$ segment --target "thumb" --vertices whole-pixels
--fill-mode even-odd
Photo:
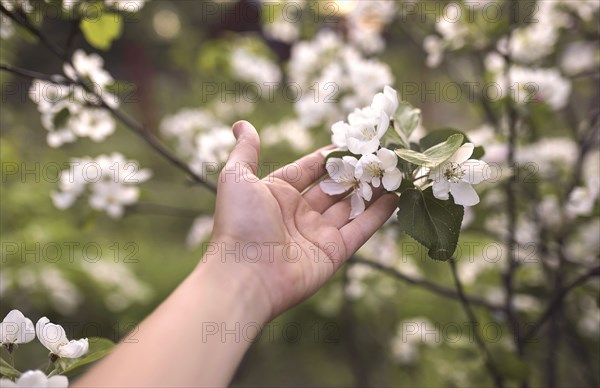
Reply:
[[[237,121],[232,127],[232,130],[237,142],[228,159],[227,164],[230,168],[234,168],[236,170],[239,168],[248,168],[255,175],[258,165],[260,142],[259,136],[253,125],[246,121]]]

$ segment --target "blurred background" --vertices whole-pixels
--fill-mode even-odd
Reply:
[[[369,103],[388,84],[423,113],[414,141],[433,129],[452,127],[466,132],[472,142],[487,149],[484,157],[498,175],[477,188],[483,202],[466,210],[457,258],[458,273],[468,295],[474,297],[480,331],[507,386],[599,386],[600,347],[600,285],[598,269],[600,248],[598,127],[600,78],[599,5],[598,1],[394,1],[390,0],[286,1],[11,1],[1,0],[7,13],[25,16],[49,40],[124,111],[165,144],[196,173],[212,181],[234,142],[228,127],[239,118],[251,121],[261,133],[263,162],[281,165],[330,142],[330,125]],[[72,89],[56,100],[47,85],[1,70],[0,159],[3,167],[0,197],[2,258],[0,276],[0,317],[15,307],[34,320],[45,315],[66,328],[69,338],[102,336],[118,341],[159,304],[197,264],[211,229],[214,194],[161,157],[138,134],[99,109],[86,109]],[[349,263],[317,294],[269,324],[244,359],[232,386],[493,386],[468,319],[457,297],[448,263],[432,261],[415,241],[399,232],[392,218],[357,255],[361,262]],[[0,63],[49,75],[70,73],[39,38],[2,13]],[[118,161],[139,179],[106,186],[92,182],[68,182],[78,162],[94,160],[106,175]],[[16,361],[18,369],[30,369],[45,365],[46,354],[35,347],[23,346]]]

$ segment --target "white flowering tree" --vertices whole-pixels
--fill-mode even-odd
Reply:
[[[327,176],[318,183],[323,193],[346,198],[348,219],[362,214],[375,192],[386,191],[398,194],[398,211],[349,262],[340,275],[296,313],[299,320],[334,320],[334,337],[345,344],[348,371],[355,385],[558,385],[570,383],[597,387],[600,314],[597,298],[600,287],[599,245],[600,79],[599,3],[594,0],[441,2],[377,0],[304,1],[219,1],[191,4],[133,1],[1,0],[2,37],[7,49],[0,52],[3,85],[13,78],[27,80],[28,103],[37,105],[39,135],[68,162],[47,198],[56,209],[107,215],[111,222],[129,222],[135,214],[158,213],[193,220],[186,241],[192,251],[206,241],[212,226],[211,206],[191,209],[167,205],[169,196],[203,187],[202,199],[211,203],[219,168],[235,143],[229,127],[236,118],[256,119],[267,155],[279,163],[329,141],[334,146],[325,152]],[[51,264],[38,271],[9,262],[0,280],[0,297],[16,295],[44,281],[55,310],[66,316],[77,313],[88,296]],[[150,301],[151,289],[123,264],[103,261],[77,267],[75,271],[104,289],[103,303],[113,314]],[[169,57],[168,78],[157,72],[152,80],[142,74],[152,61],[131,45],[134,79],[140,80],[137,106],[129,101],[131,85],[120,79],[126,61],[114,52],[114,46],[145,31],[153,34],[138,41]],[[174,174],[153,171],[125,155],[139,144],[145,144],[153,170],[163,170],[156,158],[177,168],[187,183],[163,191],[160,179]],[[88,344],[69,342],[63,330],[64,343],[50,344],[38,337],[54,358],[86,354]],[[12,362],[3,361],[1,374],[17,383],[56,378],[34,370],[19,376]],[[14,346],[34,339],[28,334],[2,332],[2,344],[11,358]],[[156,86],[163,117],[156,123],[145,82]],[[33,326],[20,312],[10,312],[5,321]],[[36,324],[36,331],[63,329],[43,318]],[[71,153],[81,142],[97,156],[84,156]],[[74,363],[57,363],[54,374],[71,372]],[[120,131],[134,133],[126,141],[108,143]],[[36,52],[17,49],[26,40],[36,41]],[[262,384],[256,376],[240,374],[240,382]],[[316,341],[311,350],[328,353],[323,341]],[[50,56],[58,67],[44,66],[43,61]],[[250,353],[250,365],[261,369]]]

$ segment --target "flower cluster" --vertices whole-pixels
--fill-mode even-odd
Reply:
[[[241,41],[238,46],[232,49],[230,60],[231,69],[236,78],[246,82],[255,83],[259,85],[266,85],[278,83],[282,77],[281,71],[278,65],[266,57],[255,52],[251,48],[251,46]]]
[[[62,326],[51,323],[47,317],[40,318],[34,327],[32,321],[26,317],[18,310],[11,310],[0,324],[0,344],[12,355],[19,345],[31,342],[37,337],[41,344],[50,351],[49,358],[52,365],[61,358],[68,359],[76,359],[82,357],[88,352],[89,346],[88,339],[68,340],[65,331]],[[68,379],[64,376],[56,376],[48,377],[42,372],[37,370],[24,372],[15,382],[5,378],[0,379],[0,386],[5,387],[67,387]]]
[[[354,218],[363,212],[365,208],[365,201],[371,200],[373,192],[372,187],[378,188],[382,185],[387,191],[393,191],[399,188],[402,180],[402,174],[397,167],[398,158],[392,150],[381,147],[381,140],[388,130],[390,123],[390,119],[398,107],[399,103],[396,91],[386,86],[383,93],[378,93],[374,98],[371,106],[357,110],[349,115],[348,123],[342,122],[335,123],[332,128],[333,133],[332,140],[341,150],[347,150],[355,156],[348,155],[340,158],[333,157],[328,159],[326,168],[330,178],[320,183],[321,189],[329,195],[337,195],[352,191],[351,198],[351,211],[350,218]]]
[[[205,109],[183,109],[173,115],[163,119],[160,126],[161,133],[166,137],[174,141],[177,153],[189,163],[191,169],[198,174],[204,174],[206,170],[206,164],[217,164],[225,162],[235,143],[235,139],[232,134],[230,128],[219,120],[213,112]]]
[[[321,30],[312,41],[301,41],[293,46],[288,71],[291,81],[298,84],[302,93],[297,100],[294,107],[298,118],[303,126],[313,127],[323,123],[330,124],[340,117],[350,112],[357,106],[368,104],[374,94],[385,86],[394,82],[393,76],[389,67],[385,64],[375,59],[367,59],[359,50],[345,43],[340,35],[328,30]]]
[[[89,188],[89,204],[94,210],[105,211],[111,218],[121,218],[124,212],[124,206],[131,205],[137,202],[141,190],[135,185],[148,180],[151,176],[151,171],[147,169],[139,169],[137,162],[125,159],[121,153],[114,153],[110,155],[101,155],[95,158],[88,157],[71,159],[70,168],[61,172],[59,187],[60,191],[51,192],[52,201],[57,208],[64,209],[71,207],[78,198]]]
[[[49,82],[35,79],[29,91],[29,96],[38,106],[43,127],[48,130],[47,141],[51,147],[59,147],[66,143],[72,143],[79,137],[86,137],[96,142],[102,141],[114,132],[116,125],[114,120],[108,112],[101,107],[102,103],[116,108],[119,103],[118,98],[106,90],[114,81],[110,74],[103,69],[103,59],[97,54],[86,55],[82,50],[78,50],[73,54],[72,65],[66,63],[63,70],[68,79],[57,75],[52,78],[57,82]],[[78,82],[84,82],[92,88],[93,92],[87,90]]]
[[[332,142],[343,155],[328,158],[326,165],[329,178],[320,183],[321,190],[330,195],[338,195],[351,192],[351,219],[362,213],[365,208],[365,201],[371,201],[373,189],[382,186],[386,190],[391,192],[399,189],[403,179],[403,173],[399,168],[399,158],[422,167],[410,173],[404,173],[423,190],[431,186],[436,199],[448,200],[451,192],[456,205],[473,206],[479,202],[479,197],[471,185],[484,181],[487,166],[485,162],[471,158],[475,147],[470,143],[456,143],[456,137],[452,139],[453,145],[449,144],[450,138],[443,144],[437,144],[421,153],[409,149],[408,138],[418,124],[420,112],[399,100],[396,90],[386,85],[383,92],[376,94],[370,106],[356,110],[348,116],[348,122],[337,122],[332,127]]]

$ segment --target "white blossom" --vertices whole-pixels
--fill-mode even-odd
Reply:
[[[313,127],[321,124],[330,125],[359,106],[364,106],[370,103],[372,96],[386,85],[392,84],[394,80],[389,66],[375,59],[368,59],[355,47],[345,44],[341,36],[329,30],[321,30],[312,41],[301,41],[294,45],[288,68],[290,76],[290,81],[298,84],[303,92],[294,106],[296,114],[302,125],[309,127]]]
[[[257,83],[261,86],[277,83],[281,80],[282,75],[279,66],[265,57],[255,54],[245,47],[237,47],[233,49],[231,56],[231,65],[235,77],[244,81]]]
[[[577,146],[572,138],[564,137],[547,137],[536,142],[516,149],[515,158],[517,163],[530,168],[529,171],[534,172],[544,177],[551,177],[558,171],[574,166],[577,156]]]
[[[68,377],[60,375],[48,377],[40,370],[30,370],[25,372],[14,382],[5,378],[0,379],[0,387],[3,388],[64,388],[68,387]]]
[[[596,69],[600,62],[600,51],[597,42],[576,41],[569,44],[562,53],[561,56],[560,62],[562,70],[568,75],[575,75]]]
[[[372,0],[368,1],[359,1],[353,2],[353,8],[348,14],[347,18],[348,26],[348,35],[349,41],[363,52],[368,54],[372,54],[380,52],[385,48],[385,43],[381,35],[386,25],[390,23],[396,15],[396,5],[394,1],[380,0]]]
[[[66,143],[72,143],[79,137],[88,137],[97,142],[101,141],[114,132],[116,125],[114,120],[108,112],[100,107],[101,103],[100,98],[111,107],[117,107],[119,103],[118,98],[106,90],[106,86],[114,81],[112,77],[102,69],[103,60],[95,54],[88,56],[79,49],[73,56],[73,61],[78,73],[94,83],[94,93],[88,92],[78,85],[67,85],[59,83],[65,79],[61,76],[53,76],[57,83],[38,80],[34,80],[29,91],[29,96],[38,106],[43,127],[49,131],[47,135],[47,144],[52,147],[59,147]],[[66,63],[64,71],[71,78],[76,79],[77,74],[73,67]],[[94,108],[89,106],[98,106]]]
[[[145,181],[151,177],[151,171],[147,169],[140,169],[135,161],[125,159],[124,155],[117,153],[109,155],[101,155],[94,159],[88,157],[72,159],[68,170],[64,170],[61,174],[59,185],[59,191],[53,191],[51,195],[54,205],[61,210],[68,208],[89,188],[89,204],[93,209],[105,211],[111,218],[121,218],[124,212],[124,207],[136,203],[139,197],[140,191],[136,185]]]
[[[203,215],[198,217],[194,220],[193,224],[188,233],[186,241],[188,247],[195,248],[199,246],[203,241],[209,237],[211,233],[213,228],[213,224],[214,220],[212,216]]]
[[[499,75],[499,83],[503,86],[503,90],[510,88],[511,97],[519,104],[536,103],[545,103],[554,110],[562,109],[567,104],[571,91],[572,86],[570,81],[562,77],[557,69],[528,68],[515,65],[510,67],[508,74],[508,79],[503,75]]]
[[[353,126],[349,126],[346,138],[348,148],[352,153],[366,155],[377,151],[380,146],[380,140],[386,132],[389,127],[390,118],[384,113],[382,113],[380,121],[378,125],[374,126],[366,122],[361,125]]]
[[[112,260],[99,260],[96,262],[82,262],[82,269],[97,285],[103,292],[104,303],[109,310],[117,312],[125,310],[135,303],[145,304],[149,300],[153,293],[149,285],[139,280],[135,273],[130,270],[128,266],[121,263],[116,263]]]
[[[595,208],[600,191],[600,181],[597,176],[589,179],[585,186],[581,186],[574,188],[570,194],[567,202],[565,206],[566,214],[571,218],[578,216],[583,216],[590,215]]]
[[[431,68],[436,68],[441,63],[443,59],[443,55],[445,46],[443,40],[436,35],[429,35],[424,39],[423,44],[423,48],[427,54],[426,65]]]
[[[88,137],[94,141],[99,142],[103,140],[114,132],[116,125],[109,112],[103,109],[95,108],[93,109],[83,109],[78,115],[71,117],[69,124],[74,134],[81,137]]]
[[[221,163],[227,160],[230,152],[233,148],[235,144],[235,139],[231,131],[230,127],[226,126],[216,127],[207,132],[198,134],[196,138],[196,148],[193,160],[191,164],[193,170],[202,173],[203,171],[200,167],[202,163]]]
[[[444,200],[449,199],[449,193],[451,193],[456,204],[466,206],[473,206],[479,202],[479,197],[471,185],[479,183],[486,179],[486,175],[487,164],[482,161],[474,159],[469,159],[473,152],[475,146],[471,143],[465,143],[445,162],[431,171],[430,177],[433,181],[433,193],[436,198]]]
[[[372,190],[368,183],[358,180],[355,176],[356,165],[359,161],[355,158],[350,156],[345,156],[342,158],[330,158],[325,165],[330,178],[326,179],[319,184],[323,192],[330,195],[337,195],[346,193],[351,190],[351,210],[350,219],[355,218],[365,210],[365,205],[364,200],[370,201],[372,197]]]
[[[8,313],[0,324],[0,343],[11,351],[14,344],[21,344],[31,342],[35,337],[35,330],[32,321],[24,316],[19,310],[14,309]]]
[[[288,119],[274,125],[265,127],[261,132],[261,142],[267,146],[274,145],[285,140],[295,151],[304,152],[308,150],[312,147],[314,142],[308,128],[300,123],[300,121],[296,119]],[[345,134],[343,140],[345,143]]]
[[[103,89],[108,85],[115,81],[107,71],[103,69],[104,61],[98,54],[86,54],[83,50],[79,49],[74,52],[72,60],[73,67],[67,63],[64,64],[63,70],[66,75],[73,80],[77,80],[79,75],[88,79],[93,83],[99,86]]]
[[[392,151],[382,147],[376,154],[370,154],[362,156],[357,163],[355,175],[357,179],[371,183],[373,187],[378,187],[382,184],[385,189],[389,191],[393,191],[400,187],[402,179],[402,172],[396,167],[398,160],[397,155]]]
[[[190,158],[196,153],[196,140],[199,134],[211,131],[214,128],[218,128],[225,125],[219,122],[213,113],[207,110],[201,109],[182,109],[173,115],[165,117],[161,122],[160,127],[161,134],[170,139],[175,140],[175,149],[178,154],[186,159]]]
[[[53,355],[62,358],[79,358],[87,353],[89,347],[88,338],[68,341],[64,328],[60,325],[52,324],[47,317],[41,317],[36,324],[36,333],[39,340],[51,353]]]

